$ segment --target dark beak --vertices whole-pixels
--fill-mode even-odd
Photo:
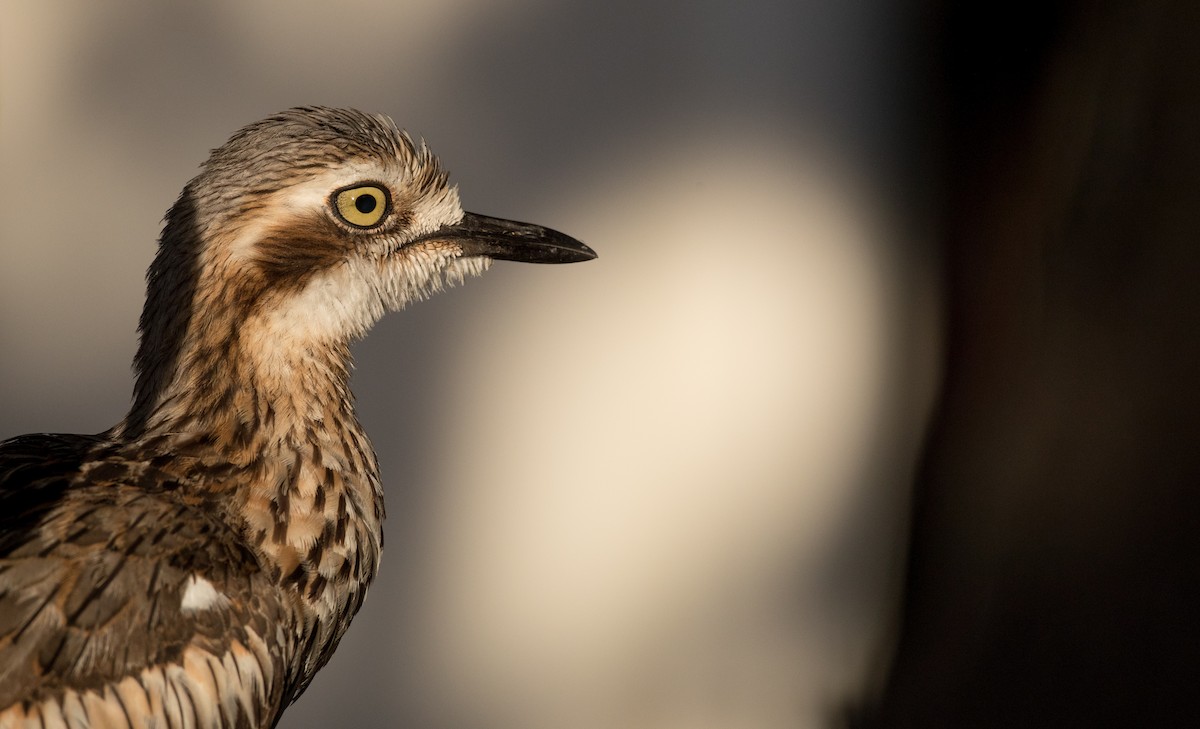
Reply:
[[[585,244],[560,232],[537,225],[489,217],[467,212],[458,224],[447,226],[423,237],[423,239],[452,241],[461,245],[465,256],[482,255],[493,259],[535,263],[565,263],[580,262],[596,258],[597,254]]]

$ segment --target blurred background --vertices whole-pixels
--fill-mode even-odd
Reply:
[[[880,726],[1062,726],[1062,717],[1126,719],[1117,707],[1177,708],[1176,674],[1194,641],[1196,457],[1186,455],[1196,435],[1195,174],[1193,12],[1182,3],[1014,3],[1001,13],[967,4],[889,0],[724,2],[235,2],[181,3],[6,0],[0,25],[0,438],[32,431],[98,432],[126,412],[144,280],[163,214],[206,155],[240,126],[295,104],[345,105],[388,114],[439,153],[469,210],[558,227],[597,249],[598,261],[564,268],[498,264],[484,277],[382,321],[356,349],[355,391],[384,472],[389,513],[383,571],[338,653],[281,724],[289,729],[332,726],[725,728],[838,726],[848,716]]]

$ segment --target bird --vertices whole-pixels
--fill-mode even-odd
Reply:
[[[462,211],[457,188],[424,142],[417,143],[385,115],[310,105],[287,110],[242,128],[214,150],[168,211],[146,281],[131,408],[119,423],[99,435],[29,434],[0,442],[0,729],[254,729],[273,727],[335,651],[378,570],[383,539],[384,499],[377,457],[356,415],[349,385],[350,345],[384,315],[485,271],[493,260],[544,263],[582,262],[597,256],[586,244],[549,228]]]

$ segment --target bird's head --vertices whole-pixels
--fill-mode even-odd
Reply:
[[[364,333],[381,315],[486,269],[492,259],[532,262],[574,262],[595,258],[594,252],[579,241],[547,228],[463,212],[457,191],[427,146],[416,144],[387,117],[350,110],[308,107],[292,109],[242,128],[212,154],[167,215],[157,257],[149,270],[147,300],[141,321],[142,341],[137,360],[139,376],[137,399],[147,405],[192,359],[216,359],[224,348],[239,347],[270,357],[269,352],[342,346]]]

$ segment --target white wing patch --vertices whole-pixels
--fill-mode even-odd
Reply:
[[[186,613],[207,610],[224,607],[229,604],[229,599],[215,588],[211,582],[197,575],[191,575],[186,582],[180,605],[182,611]]]

